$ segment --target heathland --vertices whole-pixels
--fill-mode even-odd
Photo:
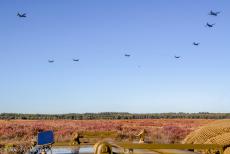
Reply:
[[[77,132],[81,134],[84,138],[81,139],[82,142],[92,143],[98,140],[106,139],[110,139],[116,141],[133,141],[137,140],[134,135],[144,129],[146,130],[146,141],[154,143],[180,143],[189,133],[198,128],[205,125],[215,121],[210,119],[144,119],[134,120],[127,119],[129,120],[0,120],[0,145],[14,144],[26,142],[30,142],[33,137],[41,130],[53,130],[55,135],[55,143],[63,143],[67,144],[70,143],[73,136]]]

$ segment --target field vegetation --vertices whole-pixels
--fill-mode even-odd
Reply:
[[[55,140],[56,144],[62,144],[69,145],[70,142],[73,136],[76,132],[80,133],[85,137],[80,141],[88,143],[94,143],[99,140],[104,139],[111,139],[115,141],[135,141],[139,140],[134,136],[143,129],[145,129],[147,133],[146,136],[146,141],[153,143],[179,143],[191,132],[197,128],[207,124],[215,120],[199,119],[143,119],[141,120],[0,120],[0,147],[19,147],[19,149],[21,144],[28,145],[33,137],[36,136],[39,130],[53,130],[55,134]]]

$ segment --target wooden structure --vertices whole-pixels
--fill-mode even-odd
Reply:
[[[186,150],[187,149],[192,150],[210,150],[210,149],[219,151],[220,154],[223,154],[224,148],[224,146],[216,144],[137,144],[123,143],[118,144],[118,145],[126,149],[177,149]]]
[[[188,150],[214,150],[219,151],[219,154],[223,154],[224,153],[224,149],[225,147],[221,145],[215,144],[142,144],[124,143],[116,143],[120,148],[124,148],[124,150],[125,152],[127,148],[128,150],[129,151],[134,152],[136,148],[137,149],[147,149],[151,150],[158,149],[171,149]],[[96,153],[94,154],[104,154],[99,152],[101,151],[99,149],[95,149]],[[110,145],[110,144],[103,142],[108,146]],[[99,147],[98,145],[96,148]],[[112,147],[111,145],[110,147]]]

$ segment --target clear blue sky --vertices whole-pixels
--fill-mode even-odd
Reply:
[[[1,20],[0,25],[0,112],[39,113],[102,112],[106,111],[140,113],[165,112],[230,112],[230,106],[230,22],[230,0],[118,0],[10,0],[0,0],[0,7]],[[210,10],[222,11],[219,16],[215,17],[207,15]],[[27,18],[20,18],[16,16],[17,12],[27,12]],[[206,22],[217,23],[213,29],[205,27]],[[202,43],[198,47],[191,45],[194,41]],[[71,58],[79,58],[80,62],[73,62]],[[55,63],[48,63],[47,59],[54,59]],[[180,55],[181,59],[175,59],[173,55]],[[123,55],[127,53],[132,55],[128,58]]]

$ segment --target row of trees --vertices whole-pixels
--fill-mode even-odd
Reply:
[[[134,113],[118,112],[103,112],[101,113],[86,113],[78,114],[80,113],[60,114],[31,114],[11,113],[1,113],[0,115],[0,119],[8,120],[15,119],[26,119],[30,120],[43,119],[47,119],[51,120],[60,119],[81,120],[106,119],[162,119],[160,118],[167,119],[173,119],[177,118],[188,119],[229,119],[230,117],[230,113],[210,113],[206,112],[192,113],[181,113],[183,112],[177,113],[154,113],[138,114]]]

